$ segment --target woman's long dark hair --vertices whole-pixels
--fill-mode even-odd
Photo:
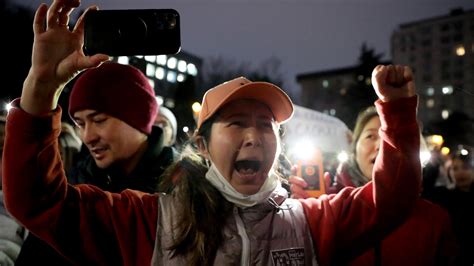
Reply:
[[[184,256],[189,259],[190,265],[212,265],[216,256],[217,250],[223,242],[223,229],[226,223],[227,218],[231,214],[233,205],[223,198],[220,192],[212,186],[205,177],[208,167],[205,160],[197,151],[195,137],[184,145],[180,160],[167,169],[164,175],[164,179],[161,184],[161,191],[166,191],[172,195],[180,205],[177,211],[178,215],[178,221],[174,229],[177,233],[174,237],[174,242],[169,248],[173,257],[178,256]],[[196,135],[203,137],[209,143],[211,128],[216,116],[204,122]]]

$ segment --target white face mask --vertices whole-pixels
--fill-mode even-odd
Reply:
[[[263,185],[257,193],[252,195],[246,195],[236,191],[234,187],[228,182],[211,161],[209,169],[206,174],[206,178],[215,188],[219,190],[226,199],[234,204],[239,207],[250,207],[255,205],[266,200],[276,188],[281,186],[280,180],[276,174],[272,170],[269,174]]]

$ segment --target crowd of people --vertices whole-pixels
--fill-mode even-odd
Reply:
[[[54,0],[51,6],[39,5],[34,18],[34,39],[31,68],[24,82],[21,97],[13,101],[7,117],[2,120],[2,185],[0,193],[0,265],[33,265],[39,262],[49,265],[473,265],[473,207],[474,167],[472,153],[454,152],[450,158],[435,167],[435,178],[445,173],[452,186],[426,185],[428,179],[420,161],[420,131],[416,117],[418,98],[410,67],[398,65],[378,66],[372,72],[372,83],[378,98],[374,105],[362,110],[357,118],[349,159],[340,164],[334,179],[326,175],[326,194],[316,198],[308,196],[305,179],[294,174],[281,173],[283,152],[279,127],[293,117],[293,103],[287,94],[275,84],[237,77],[208,90],[203,98],[195,133],[177,150],[175,146],[177,122],[171,110],[158,104],[153,88],[140,70],[132,66],[109,62],[106,54],[86,56],[82,52],[85,14],[95,6],[86,9],[71,30],[68,26],[70,12],[79,6],[79,0]],[[68,113],[74,125],[61,120],[62,108],[57,103],[65,85],[74,81],[69,98]]]

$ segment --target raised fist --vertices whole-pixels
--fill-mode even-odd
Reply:
[[[410,97],[415,95],[415,86],[411,69],[407,66],[397,65],[379,65],[374,68],[372,75],[372,83],[375,90],[380,100],[385,102],[394,100],[405,97]]]

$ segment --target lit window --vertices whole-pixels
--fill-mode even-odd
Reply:
[[[179,60],[178,63],[178,70],[181,72],[186,72],[187,68],[187,63],[184,61],[183,60]]]
[[[151,64],[147,64],[146,69],[146,75],[150,77],[154,77],[153,76],[155,73],[155,65]]]
[[[461,45],[457,47],[456,50],[456,55],[459,56],[464,56],[465,54],[465,50],[464,46]]]
[[[329,86],[329,82],[326,80],[325,80],[322,82],[322,86],[325,88],[327,88]]]
[[[174,99],[170,98],[167,98],[165,101],[164,105],[169,108],[171,108],[171,109],[175,107],[175,103]]]
[[[371,83],[371,78],[366,78],[365,83],[367,83],[365,84],[369,86],[373,83]]]
[[[358,75],[357,79],[359,80],[357,81],[361,81],[364,80],[364,76],[362,75]]]
[[[336,110],[334,109],[330,109],[329,114],[333,116],[337,115],[336,114]]]
[[[427,87],[426,94],[429,96],[433,96],[435,92],[435,89],[433,87],[429,87],[428,89]]]
[[[145,56],[145,60],[149,62],[154,63],[156,62],[156,56]]]
[[[427,109],[428,108],[433,108],[435,104],[435,103],[434,99],[428,99],[426,102]]]
[[[165,72],[164,68],[160,67],[157,67],[156,69],[155,76],[157,79],[162,80],[165,76]]]
[[[153,80],[152,79],[148,79],[148,81],[151,87],[154,88],[155,84]]]
[[[167,74],[167,81],[170,82],[174,82],[172,83],[176,82],[177,77],[176,72],[172,71],[169,71]]]
[[[197,74],[197,69],[195,65],[191,63],[190,62],[187,66],[187,70],[190,75],[196,76]]]
[[[141,59],[144,57],[141,55],[137,55],[134,57]]]
[[[120,56],[117,61],[119,64],[128,65],[129,63],[129,58],[126,56]]]
[[[179,82],[183,82],[185,80],[185,76],[184,75],[180,73],[179,75],[178,73],[177,80]]]
[[[164,101],[163,97],[158,95],[155,96],[157,102],[159,106],[163,105]]]
[[[441,113],[441,115],[444,120],[448,119],[450,114],[449,110],[443,110]]]
[[[452,94],[453,92],[453,87],[451,86],[446,86],[442,88],[442,93],[446,95],[448,94]]]
[[[156,62],[160,65],[166,65],[167,61],[167,56],[165,55],[158,55],[156,59]]]
[[[177,59],[174,57],[170,57],[167,62],[167,64],[168,68],[173,69],[175,69],[177,65]]]

